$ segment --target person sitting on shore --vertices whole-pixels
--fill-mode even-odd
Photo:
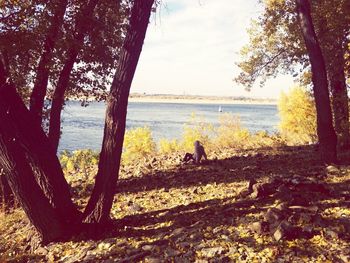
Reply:
[[[186,163],[191,160],[195,163],[198,164],[201,162],[202,156],[207,162],[207,156],[205,152],[204,148],[197,139],[194,143],[194,152],[193,154],[189,153],[186,153],[183,160]]]

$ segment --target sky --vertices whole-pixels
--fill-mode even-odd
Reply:
[[[288,90],[293,84],[292,76],[280,76],[267,82],[263,88],[257,85],[248,93],[244,87],[237,84],[233,80],[240,72],[235,63],[240,60],[239,52],[243,45],[249,42],[246,30],[250,23],[251,19],[258,17],[261,10],[257,0],[162,0],[163,4],[153,16],[149,25],[142,52],[132,85],[131,92],[151,94],[175,94],[221,96],[241,96],[257,98],[278,98],[282,90]]]

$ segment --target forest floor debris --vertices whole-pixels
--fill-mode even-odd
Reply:
[[[226,152],[210,157],[211,161],[203,165],[181,164],[181,156],[154,158],[151,162],[131,167],[123,167],[112,212],[114,218],[113,227],[97,240],[82,240],[78,238],[74,241],[51,244],[33,249],[28,242],[29,236],[33,231],[19,208],[7,216],[0,214],[0,261],[17,262],[55,261],[62,262],[236,262],[350,262],[350,154],[344,154],[341,158],[341,164],[327,167],[321,164],[314,146],[302,146],[247,150],[239,152]],[[86,204],[93,186],[94,168],[88,178],[85,173],[68,174],[67,179],[72,186],[73,199],[82,209]],[[231,156],[225,159],[221,156]]]

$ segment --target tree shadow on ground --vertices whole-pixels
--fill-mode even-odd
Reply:
[[[314,154],[315,150],[315,146],[299,146],[297,147],[282,147],[276,150],[276,154],[271,156],[271,150],[266,152],[264,149],[254,150],[254,152],[221,160],[213,160],[204,165],[184,164],[179,164],[174,168],[169,170],[150,173],[138,178],[120,179],[117,188],[117,192],[124,192],[131,193],[141,191],[149,191],[155,189],[181,188],[200,185],[204,185],[212,183],[220,184],[221,183],[228,183],[246,181],[252,179],[258,180],[263,176],[282,175],[286,177],[296,173],[297,168],[305,169],[305,165],[309,168],[313,175],[317,175],[324,174],[324,168],[318,156]],[[305,164],[305,157],[309,161]]]
[[[181,250],[184,252],[176,256],[175,260],[190,262],[195,260],[196,256],[195,250],[206,249],[200,245],[202,240],[222,240],[221,245],[226,248],[223,255],[229,253],[231,248],[227,248],[223,244],[241,244],[237,247],[233,246],[233,250],[237,249],[239,256],[236,260],[243,260],[246,255],[244,251],[238,251],[239,247],[246,247],[256,252],[269,248],[276,250],[275,258],[279,257],[279,253],[283,253],[281,242],[277,242],[272,239],[267,243],[263,244],[256,241],[256,235],[252,234],[249,236],[243,235],[238,231],[231,231],[236,228],[243,224],[248,229],[250,224],[256,220],[251,214],[258,214],[266,211],[276,200],[273,196],[259,199],[235,200],[235,198],[214,199],[201,202],[192,203],[188,205],[180,205],[170,209],[165,209],[134,215],[130,215],[118,220],[114,221],[113,227],[103,238],[111,238],[131,240],[146,240],[138,247],[134,247],[131,243],[126,246],[126,250],[133,251],[128,255],[124,255],[117,251],[111,251],[105,254],[105,258],[111,258],[119,257],[129,259],[137,258],[139,260],[151,255],[157,257],[162,257],[164,251],[171,249]],[[311,257],[316,257],[321,253],[327,253],[327,247],[320,251],[315,249],[310,243],[310,247],[294,247],[292,252],[296,255],[303,255]],[[335,220],[324,219],[322,223],[326,226],[344,224],[344,220],[334,219]],[[221,262],[230,262],[229,258],[223,256],[220,258],[215,258]],[[339,237],[349,241],[349,235],[342,235],[339,232]],[[151,250],[144,251],[142,247],[149,246]],[[169,225],[158,227],[167,222],[172,222]],[[295,235],[295,239],[301,239],[301,236]],[[224,231],[229,228],[230,231]]]
[[[134,193],[142,191],[149,191],[157,189],[183,188],[214,183],[218,184],[223,183],[229,183],[247,181],[251,179],[259,180],[260,177],[271,176],[280,174],[287,177],[296,173],[297,169],[305,170],[305,168],[310,169],[312,175],[318,176],[324,173],[324,167],[317,153],[317,148],[313,145],[305,146],[287,146],[279,147],[274,150],[261,148],[260,149],[244,150],[229,158],[209,161],[205,164],[198,165],[194,164],[185,164],[181,162],[171,168],[163,167],[159,165],[149,173],[144,174],[140,177],[133,177],[126,179],[119,178],[116,191],[119,193]],[[83,185],[75,185],[72,192],[77,194],[81,198],[89,197],[93,187],[93,182],[89,182],[83,189]]]
[[[183,262],[190,262],[195,260],[197,251],[206,248],[200,245],[203,240],[219,240],[220,247],[224,249],[217,262],[228,262],[227,253],[235,253],[236,248],[240,260],[244,260],[244,254],[249,250],[237,250],[241,247],[248,248],[255,252],[270,248],[274,250],[274,259],[283,253],[284,241],[278,242],[271,238],[265,243],[257,243],[258,235],[249,230],[250,224],[261,218],[264,212],[276,203],[283,202],[283,195],[272,195],[261,198],[242,197],[238,194],[232,197],[214,198],[209,200],[194,202],[185,205],[181,204],[167,209],[160,209],[154,208],[150,211],[133,213],[113,222],[112,226],[98,237],[101,242],[109,239],[113,242],[120,240],[128,240],[118,249],[113,249],[105,252],[102,258],[120,258],[122,262],[142,260],[149,255],[162,258],[167,251],[175,250],[181,253],[168,257]],[[287,178],[297,175],[301,177],[316,179],[323,182],[327,175],[325,167],[321,162],[314,146],[304,146],[302,147],[285,147],[278,149],[271,155],[271,149],[266,151],[262,150],[222,160],[212,161],[205,165],[179,165],[168,171],[163,171],[147,174],[140,178],[120,180],[117,188],[119,193],[132,195],[136,193],[155,190],[166,191],[176,188],[180,189],[216,183],[217,185],[238,182],[246,182],[252,179],[257,180],[279,176]],[[308,192],[296,192],[286,197],[317,206],[320,212],[338,207],[350,207],[349,197],[350,181],[346,180],[342,182],[326,184],[328,192],[316,188]],[[322,231],[314,231],[315,236],[319,234],[329,227],[343,226],[347,230],[350,226],[350,221],[340,216],[331,216],[322,218],[316,227]],[[309,245],[293,247],[293,254],[298,255],[316,256],[320,253],[328,253],[327,248],[318,248],[304,240]],[[335,231],[338,238],[345,241],[350,241],[349,231],[345,232],[340,229]],[[341,165],[346,168],[348,164],[347,154],[341,158]],[[89,260],[100,260],[101,256],[90,256]],[[293,238],[300,241],[303,237],[297,235]],[[133,244],[132,240],[138,240],[138,245]],[[243,226],[243,232],[238,231]]]
[[[111,228],[99,236],[100,241],[113,238],[123,239],[145,240],[141,246],[151,245],[153,247],[159,247],[165,250],[168,248],[175,248],[177,243],[185,251],[199,245],[201,240],[206,239],[216,239],[220,233],[214,229],[219,228],[234,227],[238,225],[241,218],[251,213],[258,213],[264,209],[254,206],[256,200],[246,200],[238,201],[233,203],[231,198],[215,199],[200,202],[192,203],[188,205],[180,205],[169,209],[165,209],[133,215],[127,216],[119,220],[114,221]],[[231,242],[230,238],[235,239],[235,242],[245,243],[256,248],[259,246],[254,239],[247,237],[240,237],[238,233],[230,233],[226,241]],[[136,249],[131,243],[127,245],[126,250],[132,250],[135,252],[128,256],[130,258],[138,257],[137,261],[151,254],[155,255],[154,251],[144,251],[141,249]],[[104,258],[120,256],[120,252],[112,252],[104,254]],[[191,254],[186,254],[186,260],[195,261],[195,254],[193,250]],[[212,229],[209,236],[203,233],[203,229]],[[162,227],[158,227],[167,221],[172,223]],[[98,258],[89,258],[92,260]]]

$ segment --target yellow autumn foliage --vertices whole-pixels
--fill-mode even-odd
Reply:
[[[239,116],[236,116],[229,113],[224,113],[219,117],[219,121],[220,125],[216,130],[216,135],[214,139],[214,145],[221,148],[242,148],[247,142],[251,138],[251,134],[248,129],[242,128]]]
[[[210,148],[212,143],[210,138],[213,133],[214,129],[213,125],[205,121],[206,120],[202,117],[198,116],[194,113],[192,113],[191,117],[189,122],[184,125],[184,129],[183,131],[181,143],[181,147],[183,151],[192,152],[194,147],[193,145],[196,140],[199,140],[207,149]]]
[[[163,138],[159,140],[159,153],[162,154],[170,154],[176,152],[181,151],[181,146],[178,140],[176,139],[169,140],[164,138]]]
[[[149,127],[138,127],[138,128],[127,130],[125,134],[123,148],[122,159],[124,163],[128,163],[138,159],[146,159],[155,153],[156,149],[156,144],[153,139],[151,131]]]
[[[215,151],[219,151],[227,149],[238,149],[257,148],[269,146],[279,145],[283,142],[278,134],[269,135],[266,131],[259,131],[255,133],[251,133],[247,128],[242,127],[239,116],[233,115],[230,113],[224,113],[219,116],[219,126],[215,127],[210,123],[207,122],[204,118],[193,113],[189,121],[184,125],[182,137],[179,140],[175,139],[172,140],[164,139],[159,140],[159,153],[164,154],[170,154],[176,152],[193,152],[194,148],[193,144],[198,139],[205,148],[207,152]]]
[[[60,161],[63,171],[68,172],[75,172],[79,170],[80,171],[87,175],[89,168],[93,167],[93,166],[97,165],[99,158],[99,157],[98,153],[90,149],[86,149],[84,150],[76,150],[72,152],[66,151],[61,152],[60,155]]]
[[[279,126],[279,130],[282,136],[288,144],[294,145],[297,144],[314,143],[317,141],[316,126],[316,113],[315,104],[311,94],[301,87],[295,87],[287,93],[282,93],[279,100],[278,107],[279,113],[281,120]]]
[[[167,139],[163,138],[159,140],[157,145],[153,138],[150,127],[140,127],[132,129],[126,131],[124,139],[122,158],[123,164],[129,164],[138,160],[147,160],[159,154],[164,155],[170,155],[174,153],[182,154],[186,152],[193,152],[194,148],[194,141],[199,140],[204,147],[207,153],[229,149],[239,149],[256,148],[274,145],[282,140],[276,135],[271,135],[264,131],[252,133],[246,128],[242,127],[239,116],[236,116],[229,113],[222,114],[219,118],[219,126],[215,127],[201,116],[199,116],[193,113],[189,121],[184,125],[181,139]],[[65,172],[75,172],[79,171],[87,173],[87,170],[98,163],[98,153],[91,150],[77,150],[72,153],[65,151],[60,154],[60,162]]]

